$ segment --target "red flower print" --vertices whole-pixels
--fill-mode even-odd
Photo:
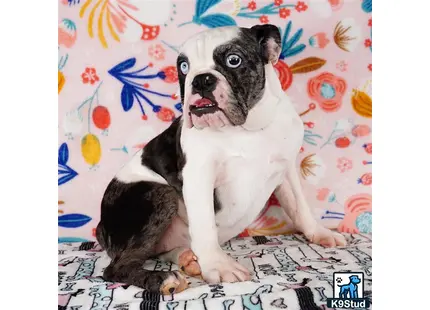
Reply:
[[[349,138],[347,137],[340,137],[336,139],[335,142],[336,147],[341,148],[345,148],[349,146],[351,142]]]
[[[365,149],[366,153],[371,154],[372,154],[372,143],[366,143],[368,144],[364,144],[363,147]]]
[[[265,15],[263,15],[259,18],[261,23],[265,24],[269,22],[269,20],[267,16]]]
[[[281,60],[274,65],[274,67],[276,71],[283,90],[287,90],[291,85],[293,80],[293,75],[291,70],[287,64]]]
[[[337,159],[337,167],[342,173],[348,170],[351,170],[352,168],[352,161],[349,159],[345,157],[342,157]]]
[[[256,10],[256,2],[254,1],[252,1],[248,3],[248,8],[253,11]]]
[[[169,66],[164,68],[160,71],[164,72],[165,76],[165,77],[163,80],[168,83],[176,83],[178,80],[178,75],[176,66]]]
[[[275,6],[280,6],[283,2],[283,0],[275,0],[274,3]]]
[[[365,47],[371,47],[372,45],[372,41],[370,39],[366,39],[364,43]]]
[[[357,183],[360,184],[367,185],[371,185],[372,183],[372,173],[368,173],[364,174],[361,178],[359,178]]]
[[[289,9],[285,8],[281,8],[279,11],[279,15],[280,17],[285,19],[286,18],[289,16],[290,16],[291,11]]]
[[[94,68],[89,68],[88,66],[82,74],[81,73],[82,82],[85,84],[90,83],[92,86],[95,82],[99,81],[99,77],[97,76],[96,71]]]
[[[347,86],[346,81],[342,78],[336,76],[328,72],[324,72],[319,75],[313,78],[308,81],[308,94],[310,98],[318,103],[322,110],[326,112],[334,112],[340,109],[342,103],[342,99],[346,91]]]
[[[372,72],[372,64],[369,64],[367,68],[368,68],[368,70]]]
[[[309,8],[308,7],[305,2],[302,1],[298,1],[295,7],[296,11],[299,12],[305,11]]]
[[[165,107],[161,107],[161,108],[157,113],[157,117],[161,120],[167,122],[173,121],[175,117],[175,116],[174,112],[170,109]]]
[[[371,17],[368,21],[368,26],[372,27],[372,19]]]
[[[157,44],[149,47],[148,52],[150,57],[155,59],[158,60],[164,60],[165,58],[165,50],[161,44]]]

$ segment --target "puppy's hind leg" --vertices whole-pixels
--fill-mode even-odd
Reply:
[[[151,182],[141,182],[125,183],[114,179],[108,187],[103,198],[101,220],[97,230],[97,238],[112,259],[111,263],[105,270],[103,276],[105,280],[125,283],[147,289],[151,292],[159,292],[166,295],[180,292],[188,286],[184,277],[178,272],[151,271],[143,269],[143,265],[146,260],[154,255],[157,242],[159,241],[177,213],[179,195],[173,188],[167,185]]]

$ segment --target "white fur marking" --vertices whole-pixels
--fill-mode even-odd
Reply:
[[[154,182],[162,184],[167,184],[166,180],[158,174],[151,170],[147,167],[142,165],[141,160],[141,156],[145,149],[141,149],[133,157],[119,172],[116,176],[117,179],[123,182],[128,183],[143,181]]]

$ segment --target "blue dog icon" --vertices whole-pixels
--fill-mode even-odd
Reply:
[[[358,288],[357,283],[358,285],[361,281],[360,279],[357,275],[353,275],[349,277],[350,281],[348,284],[340,285],[337,286],[340,287],[339,297],[344,299],[348,298],[348,294],[350,299],[351,298],[358,298]]]

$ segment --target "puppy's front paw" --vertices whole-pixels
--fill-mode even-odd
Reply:
[[[204,280],[208,283],[213,284],[223,282],[231,282],[229,283],[247,281],[251,279],[249,271],[225,253],[221,251],[217,253],[208,253],[202,256],[199,256],[198,259],[202,272],[202,276]]]
[[[313,243],[326,247],[346,246],[347,242],[345,238],[342,234],[339,233],[326,228],[322,226],[318,225],[314,230],[309,232],[305,232],[305,235],[308,240]]]

